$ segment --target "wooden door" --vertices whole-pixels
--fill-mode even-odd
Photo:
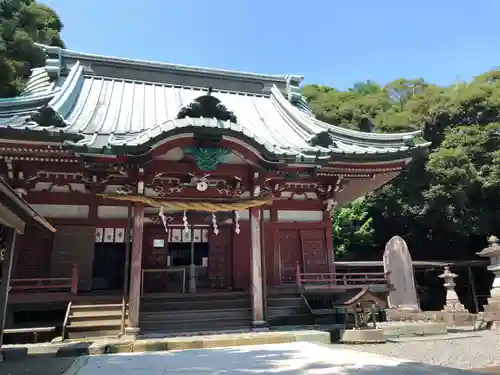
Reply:
[[[232,236],[231,225],[226,225],[219,227],[219,233],[216,235],[211,231],[209,239],[208,266],[208,283],[210,288],[219,289],[226,289],[231,287],[231,281],[232,277],[230,273],[231,269]]]
[[[242,221],[240,224],[240,233],[234,233],[234,226],[232,229],[233,233],[232,262],[232,286],[234,290],[243,291],[247,291],[250,289],[251,279],[251,251],[250,228],[249,221]]]
[[[16,237],[15,251],[14,256],[13,278],[38,278],[51,277],[50,271],[53,236],[50,232],[33,227],[27,227],[24,234]]]
[[[95,228],[90,226],[58,226],[57,231],[54,235],[53,245],[51,259],[51,273],[52,277],[71,277],[73,265],[76,261],[78,267],[79,281],[79,290],[89,290],[91,287],[94,251],[95,239]]]
[[[162,226],[150,226],[144,228],[143,243],[143,253],[142,268],[144,272],[144,281],[143,290],[145,294],[150,293],[164,293],[169,292],[168,283],[168,276],[167,272],[153,271],[166,269],[168,265],[168,234]],[[162,247],[155,247],[155,240],[164,246]]]
[[[326,241],[325,242],[326,231],[325,229],[309,230],[300,230],[303,264],[303,272],[316,273],[328,273],[329,271]]]
[[[299,230],[280,230],[279,235],[280,268],[280,277],[282,283],[292,283],[296,282],[296,270],[297,262],[302,263],[300,234]]]

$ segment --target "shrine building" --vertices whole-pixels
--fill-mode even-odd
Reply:
[[[16,240],[6,326],[17,327],[59,320],[65,337],[114,334],[120,330],[132,333],[227,330],[286,323],[287,317],[302,314],[279,299],[281,287],[295,286],[301,274],[335,275],[331,214],[332,206],[342,205],[382,186],[400,173],[417,153],[427,150],[428,143],[418,141],[421,133],[381,134],[356,131],[324,123],[315,118],[299,88],[302,77],[294,75],[272,75],[185,66],[96,55],[40,45],[46,55],[45,66],[34,69],[25,90],[16,98],[0,99],[0,174],[34,209],[57,229],[56,233],[31,227]]]

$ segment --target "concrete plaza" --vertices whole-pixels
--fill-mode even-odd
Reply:
[[[445,375],[473,374],[474,372],[428,365],[396,358],[390,358],[363,352],[303,342],[294,343],[193,350],[149,353],[134,353],[80,357],[63,375],[71,375],[170,375],[267,374],[290,375],[314,375],[327,374],[364,375],[380,373],[386,375],[440,374]]]

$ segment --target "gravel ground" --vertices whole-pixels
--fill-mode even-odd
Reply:
[[[500,366],[500,331],[481,331],[479,332],[457,333],[442,336],[437,336],[416,338],[400,339],[385,344],[371,345],[339,345],[340,347],[393,357],[412,360],[434,365],[439,365],[462,369],[478,369],[487,367]]]

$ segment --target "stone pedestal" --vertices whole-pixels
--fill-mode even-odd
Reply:
[[[444,286],[446,289],[446,301],[442,311],[445,312],[449,312],[453,313],[458,312],[462,313],[467,311],[462,303],[461,304],[455,289],[456,284],[454,281],[454,279],[459,276],[450,271],[449,267],[445,267],[443,274],[439,275],[438,277],[444,280]]]
[[[493,322],[496,326],[500,321],[500,244],[499,240],[496,236],[492,236],[488,239],[489,247],[476,254],[482,257],[488,257],[490,260],[490,264],[487,268],[494,273],[495,276],[490,294],[491,296],[488,300],[488,304],[484,308],[484,321],[489,322]]]

